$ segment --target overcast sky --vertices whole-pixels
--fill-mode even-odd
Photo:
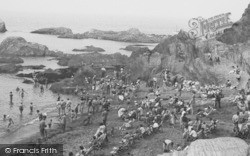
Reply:
[[[101,15],[114,16],[128,16],[151,17],[156,17],[169,19],[171,18],[182,19],[195,17],[200,16],[207,18],[222,13],[231,12],[232,14],[231,18],[234,20],[238,20],[241,16],[244,10],[250,2],[247,0],[0,0],[0,9],[3,13],[3,11],[19,12],[38,13],[45,14],[43,13],[54,14],[69,14],[88,15],[103,16]]]

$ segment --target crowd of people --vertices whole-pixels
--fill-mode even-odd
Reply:
[[[160,78],[153,78],[152,85],[148,85],[149,89],[148,93],[142,98],[137,97],[137,92],[142,85],[141,79],[137,79],[134,83],[129,78],[130,72],[123,69],[115,70],[113,74],[108,74],[104,67],[100,70],[100,75],[95,75],[92,77],[84,77],[85,87],[76,86],[75,93],[79,98],[79,102],[73,103],[68,97],[66,101],[58,94],[56,105],[59,123],[64,133],[67,129],[68,122],[73,122],[79,118],[86,117],[82,122],[82,125],[87,126],[93,123],[93,115],[100,114],[102,121],[96,132],[87,146],[80,145],[77,156],[85,156],[94,151],[101,149],[109,141],[109,137],[118,131],[123,135],[119,145],[115,146],[111,152],[110,150],[111,155],[118,155],[133,146],[136,141],[159,132],[166,127],[171,128],[176,128],[181,129],[183,133],[184,145],[177,144],[168,138],[163,141],[163,152],[171,152],[174,150],[182,150],[191,142],[197,139],[202,139],[207,138],[217,130],[217,126],[218,120],[210,117],[212,113],[221,108],[221,101],[224,97],[223,92],[223,88],[232,86],[231,82],[227,81],[225,85],[221,86],[211,85],[202,85],[197,81],[186,80],[172,84],[172,88],[177,88],[177,92],[167,97],[163,96],[164,92],[160,86]],[[246,137],[248,130],[248,122],[250,119],[247,111],[250,107],[250,92],[241,90],[234,100],[238,107],[238,112],[233,116],[234,130],[237,136]],[[37,110],[37,114],[39,119],[39,127],[42,140],[48,136],[48,131],[54,123],[51,118],[47,123],[47,114]],[[108,127],[108,118],[110,111],[112,102],[118,103],[117,116],[123,124],[118,127]],[[197,99],[214,99],[214,104],[194,110],[194,106],[200,105]],[[192,95],[189,100],[183,98],[181,92],[186,92]],[[5,115],[4,119],[9,121],[8,128],[15,122],[9,117]],[[26,92],[22,89],[17,89],[23,99]],[[23,110],[23,105],[21,102],[19,108],[21,115]],[[10,101],[13,102],[13,93],[10,91]],[[30,112],[33,112],[33,103],[30,103]],[[75,155],[71,151],[69,155]]]

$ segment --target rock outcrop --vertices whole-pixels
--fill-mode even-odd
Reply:
[[[74,49],[71,51],[80,52],[104,52],[105,50],[99,47],[96,47],[92,45],[91,46],[87,46],[83,49]]]
[[[0,18],[0,33],[3,33],[7,31],[5,24],[5,22],[3,22]]]
[[[3,64],[1,65],[0,66],[0,73],[15,73],[21,70],[22,68],[22,66],[21,65],[9,64]]]
[[[47,46],[36,43],[28,42],[23,38],[21,37],[9,37],[2,41],[2,42],[0,45],[0,55],[20,56],[24,57],[35,56],[39,57],[46,56],[57,56],[62,54],[63,53],[59,52],[50,51]]]
[[[138,29],[132,28],[126,31],[121,31],[117,32],[113,31],[105,31],[93,29],[93,30],[86,32],[82,34],[70,34],[60,35],[59,38],[66,38],[81,39],[85,39],[89,38],[98,39],[109,40],[125,42],[129,42],[146,43],[158,43],[162,41],[166,36],[164,35],[146,34],[140,32]]]
[[[213,72],[209,70],[209,66],[206,62],[205,58],[205,54],[202,48],[197,48],[196,41],[191,39],[186,32],[180,31],[178,35],[175,35],[166,39],[155,47],[153,50],[145,49],[146,50],[139,53],[133,52],[130,58],[131,60],[130,64],[132,71],[131,75],[135,77],[133,78],[139,77],[145,80],[152,78],[155,74],[160,73],[164,69],[168,69],[174,74],[180,74],[188,79],[197,80],[204,83],[219,83],[215,76]]]
[[[0,59],[0,63],[10,63],[17,64],[25,62],[23,61],[24,60],[19,57],[14,57],[16,56],[12,57],[6,56],[1,56]]]
[[[144,48],[148,45],[143,45],[137,44],[139,45],[129,45],[124,48],[121,48],[122,50],[131,51],[133,52],[139,50],[140,48]]]
[[[225,29],[223,34],[217,37],[217,40],[227,44],[233,45],[234,44],[247,42],[250,38],[250,5],[249,3],[248,8],[246,8],[244,13],[243,14],[241,19],[232,25],[232,27],[228,29]]]
[[[54,28],[44,28],[33,31],[31,33],[41,34],[56,35],[60,35],[73,34],[72,30],[68,28],[62,27],[56,27]]]

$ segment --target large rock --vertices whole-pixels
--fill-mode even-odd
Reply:
[[[9,37],[2,41],[2,42],[0,45],[0,55],[4,55],[19,56],[27,57],[28,56],[40,56],[38,57],[45,56],[56,56],[61,55],[61,52],[58,52],[50,51],[47,46],[36,43],[28,42],[23,38],[21,37]]]
[[[4,22],[0,19],[0,33],[3,33],[7,31],[6,27]]]
[[[36,30],[31,32],[32,33],[42,34],[55,35],[60,35],[73,34],[72,30],[68,28],[62,27],[57,27],[53,28],[45,28]]]
[[[90,46],[86,46],[85,48],[81,49],[74,49],[71,51],[80,52],[104,52],[105,50],[99,47],[96,47],[92,45]]]
[[[138,30],[138,29],[133,28],[126,31],[117,31],[119,32],[111,31],[105,31],[93,29],[93,30],[86,32],[82,34],[72,34],[60,35],[59,38],[67,38],[80,39],[84,39],[89,38],[98,39],[109,40],[126,42],[153,43],[158,43],[162,41],[166,36],[164,35],[146,34],[143,33]]]
[[[231,44],[232,45],[238,43],[242,43],[247,42],[250,38],[250,4],[249,4],[242,16],[242,17],[238,22],[234,23],[232,27],[228,29],[225,29],[223,34],[217,37],[217,40],[227,44]]]

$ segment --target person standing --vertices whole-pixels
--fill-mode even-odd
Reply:
[[[102,113],[103,125],[106,125],[107,122],[108,112],[107,110],[104,110]]]
[[[70,99],[68,98],[66,103],[67,105],[67,109],[70,114],[71,111],[71,105],[72,103]]]
[[[58,115],[61,116],[61,100],[60,102],[59,97],[57,103]]]
[[[23,109],[23,104],[22,101],[19,107],[20,114],[22,115]]]
[[[33,112],[33,103],[31,101],[30,106],[30,114],[34,113]]]
[[[62,114],[65,114],[66,116],[66,110],[65,112],[66,106],[66,102],[63,100],[61,100],[61,106]]]
[[[43,140],[45,136],[45,129],[46,127],[45,120],[43,117],[42,120],[41,120],[39,125],[40,133],[41,136]]]
[[[62,129],[64,133],[66,131],[66,127],[67,121],[66,120],[66,116],[65,113],[62,117]]]
[[[13,94],[14,93],[10,92],[10,104],[14,103],[13,102]]]

